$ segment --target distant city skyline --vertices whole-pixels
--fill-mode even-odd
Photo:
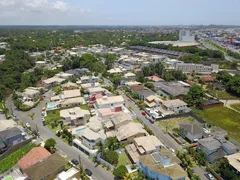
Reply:
[[[123,0],[119,1],[115,0],[0,0],[0,25],[207,25],[211,24],[226,25],[240,25],[239,10],[240,4],[240,0],[202,0],[198,1],[190,0]]]

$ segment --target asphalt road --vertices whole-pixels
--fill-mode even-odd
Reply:
[[[42,110],[41,110],[44,105],[49,101],[49,96],[50,98],[52,93],[50,90],[47,94],[46,92],[46,98],[42,101],[40,102],[38,106],[30,110],[31,111],[24,112],[16,110],[11,97],[7,98],[6,105],[8,109],[9,107],[10,113],[12,108],[12,110],[19,120],[20,121],[24,123],[28,122],[31,126],[31,128],[36,130],[37,128],[40,133],[40,137],[43,141],[44,140],[51,138],[55,139],[57,143],[56,147],[59,153],[65,156],[70,160],[74,158],[79,160],[79,154],[81,158],[81,162],[85,170],[85,168],[86,168],[90,169],[93,173],[92,178],[98,180],[113,180],[114,178],[112,174],[111,173],[100,166],[96,166],[87,156],[75,148],[70,146],[64,142],[54,134],[45,126],[42,125],[41,114]],[[36,113],[35,114],[34,120],[31,120],[28,115],[32,113]]]

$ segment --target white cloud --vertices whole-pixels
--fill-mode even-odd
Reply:
[[[20,23],[27,24],[63,24],[68,23],[68,17],[75,17],[75,19],[79,19],[85,15],[91,13],[91,10],[87,8],[79,8],[70,6],[68,3],[63,0],[0,0],[0,24],[16,24]],[[18,17],[20,18],[18,20],[13,18],[15,17],[13,16]]]

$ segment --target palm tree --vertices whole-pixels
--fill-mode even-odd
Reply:
[[[126,173],[123,178],[123,180],[132,180],[133,178],[133,174],[129,173]]]

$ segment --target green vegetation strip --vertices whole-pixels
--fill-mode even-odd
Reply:
[[[125,165],[131,164],[131,162],[128,157],[126,153],[125,152],[121,152],[123,153],[119,154],[119,157],[118,166],[122,165],[126,166]]]
[[[204,110],[203,111],[194,109],[193,110],[198,116],[202,118],[210,124],[213,125],[218,126],[223,129],[227,131],[230,137],[234,138],[238,141],[240,142],[240,133],[239,135],[240,129],[240,114],[228,108],[224,107],[214,107],[216,108],[212,108]]]
[[[184,122],[190,122],[194,120],[195,119],[189,116],[188,117],[174,118],[169,119],[165,120],[157,121],[156,124],[159,128],[165,131],[168,130],[166,131],[170,130],[171,131],[176,128],[179,128],[179,124],[183,123]]]
[[[27,144],[21,148],[7,156],[7,157],[1,160],[0,161],[0,174],[5,172],[15,165],[18,161],[21,158],[26,154],[34,147],[36,146],[36,145],[32,143],[29,143]]]
[[[230,105],[231,107],[238,111],[240,111],[240,103],[238,103]]]

